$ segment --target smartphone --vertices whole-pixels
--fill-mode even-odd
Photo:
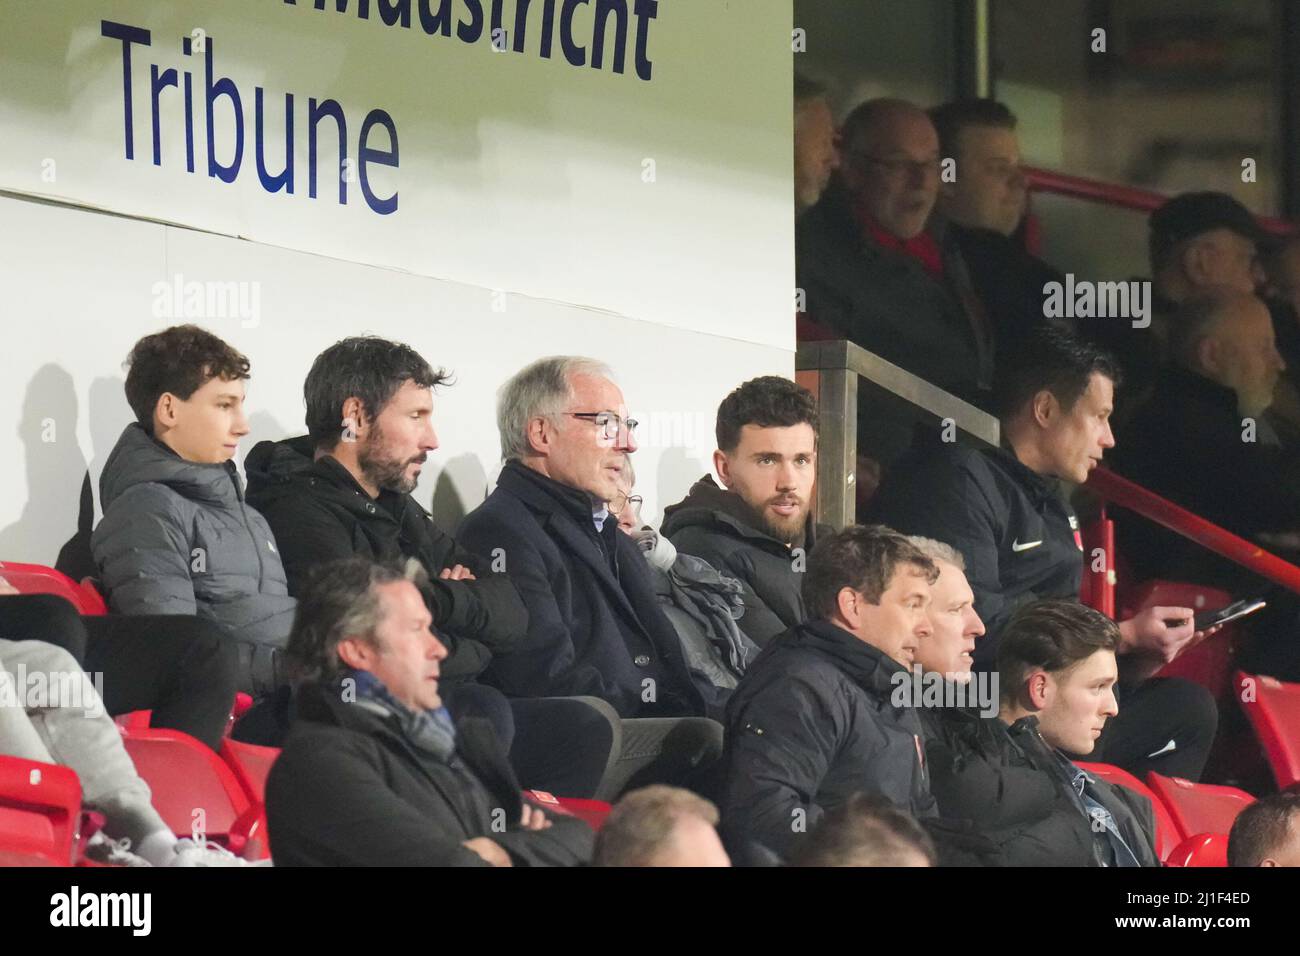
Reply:
[[[1210,611],[1197,613],[1194,618],[1195,631],[1203,631],[1215,626],[1233,621],[1258,611],[1266,606],[1266,601],[1260,598],[1247,598],[1236,601],[1217,611]]]

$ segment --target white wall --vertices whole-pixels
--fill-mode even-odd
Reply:
[[[82,521],[96,521],[97,482],[105,458],[130,415],[122,391],[122,362],[135,339],[174,321],[157,313],[156,284],[174,279],[255,284],[261,301],[256,323],[209,313],[196,320],[247,353],[254,367],[248,402],[255,427],[240,456],[257,440],[302,432],[302,379],[317,352],[342,336],[367,331],[408,342],[459,379],[435,400],[441,444],[416,493],[448,525],[481,500],[499,468],[493,394],[507,375],[541,354],[582,353],[613,364],[644,434],[636,468],[651,520],[709,468],[714,410],[726,391],[755,374],[793,374],[789,5],[781,0],[662,0],[652,39],[653,81],[444,41],[333,13],[259,0],[194,0],[181,6],[134,0],[70,0],[52,5],[0,0],[0,323],[0,435],[8,466],[0,472],[0,559],[51,563]],[[266,87],[270,118],[283,115],[283,92],[296,93],[300,118],[308,95],[339,97],[355,125],[372,105],[390,110],[401,135],[400,212],[380,218],[353,197],[348,206],[262,191],[252,164],[252,86]],[[174,64],[195,73],[196,148],[203,167],[202,64],[173,50],[195,25],[217,38],[217,73],[235,78],[245,99],[245,170],[234,185],[183,171],[174,99],[165,122],[163,167],[152,166],[146,63]],[[136,161],[123,157],[120,43],[99,37],[101,17],[152,29],[154,46],[136,49]],[[642,177],[644,159],[656,159],[656,180]]]

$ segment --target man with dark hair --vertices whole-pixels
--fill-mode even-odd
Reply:
[[[126,427],[106,461],[99,483],[104,517],[92,535],[91,548],[111,609],[127,615],[196,615],[222,627],[239,652],[239,688],[258,696],[272,692],[282,682],[276,658],[291,628],[294,607],[273,535],[264,518],[245,502],[242,483],[232,459],[249,428],[243,406],[249,361],[221,339],[194,325],[176,326],[139,340],[129,356],[126,394],[138,420]]]
[[[967,267],[955,246],[945,246],[925,229],[939,192],[941,155],[938,135],[926,113],[914,104],[894,99],[875,99],[857,106],[842,123],[841,167],[818,204],[797,221],[797,287],[805,293],[808,317],[814,322],[962,398],[981,404],[991,386],[993,354],[992,326],[976,300]],[[859,416],[864,428],[872,425],[871,416]]]
[[[997,654],[1002,698],[1000,716],[1013,738],[1028,754],[1050,757],[1050,767],[1069,784],[1079,814],[1089,821],[1096,863],[1106,867],[1160,866],[1155,850],[1154,811],[1147,797],[1096,779],[1072,763],[1068,755],[1086,756],[1092,754],[1107,724],[1118,713],[1116,652],[1123,640],[1115,623],[1098,612],[1074,601],[1046,600],[1021,606],[1006,626]]]
[[[955,160],[955,175],[951,181],[940,181],[937,208],[948,221],[967,228],[993,231],[1009,238],[1017,230],[1025,213],[1027,196],[1026,180],[1021,168],[1020,151],[1016,133],[1017,119],[1004,104],[992,99],[970,98],[950,101],[928,112],[938,134],[941,156]]]
[[[827,97],[826,87],[822,84],[796,73],[794,79],[794,161],[795,213],[797,217],[817,203],[824,191],[832,174],[839,164],[833,115]]]
[[[722,726],[706,717],[706,687],[694,682],[676,631],[658,603],[648,565],[632,538],[620,530],[607,505],[618,497],[626,456],[636,451],[635,425],[609,367],[581,356],[552,356],[535,361],[508,379],[498,394],[497,418],[504,464],[491,495],[464,519],[458,533],[465,546],[487,560],[499,561],[517,587],[530,614],[526,639],[495,656],[486,677],[510,696],[586,696],[598,698],[617,711],[614,764],[601,786],[602,800],[629,788],[654,782],[701,786],[721,751]]]
[[[814,550],[802,583],[809,619],[773,639],[747,671],[728,703],[726,773],[722,807],[725,833],[737,843],[752,839],[783,858],[796,850],[823,815],[862,790],[876,792],[919,818],[935,815],[923,758],[921,726],[914,708],[896,706],[891,699],[897,675],[906,678],[920,640],[932,631],[927,612],[936,565],[901,535],[886,528],[854,526],[822,538]]]
[[[877,794],[855,793],[839,806],[827,812],[790,860],[790,865],[800,867],[932,867],[938,864],[933,841],[923,827],[913,818]]]
[[[319,566],[304,585],[289,647],[297,686],[294,727],[267,780],[266,800],[272,852],[279,865],[354,866],[449,866],[576,865],[586,861],[592,847],[589,827],[573,818],[552,818],[520,796],[520,787],[488,722],[473,718],[454,723],[439,696],[440,664],[447,652],[431,630],[432,618],[420,588],[424,571],[412,560],[404,568],[350,557]]]
[[[1242,810],[1233,823],[1229,836],[1227,855],[1229,867],[1300,867],[1300,791],[1291,789],[1260,798]]]
[[[759,645],[806,618],[800,591],[807,553],[816,545],[816,530],[811,509],[816,470],[817,426],[816,400],[808,390],[780,376],[764,376],[745,383],[725,397],[717,412],[714,463],[722,488],[708,474],[695,483],[684,500],[665,509],[662,530],[679,552],[695,556],[743,583],[744,612],[738,623],[745,635]]]
[[[941,441],[939,435],[919,434],[912,450],[891,468],[873,505],[874,517],[909,534],[922,535],[949,544],[963,554],[976,609],[988,630],[974,652],[977,669],[990,670],[1005,624],[1017,605],[1042,597],[1077,599],[1082,581],[1083,551],[1077,517],[1062,493],[1061,482],[1083,483],[1114,442],[1108,422],[1119,372],[1108,354],[1054,327],[1044,326],[1025,339],[1004,371],[998,393],[1003,447],[980,449]],[[1103,758],[1141,776],[1149,769],[1196,780],[1203,768],[1218,719],[1213,699],[1202,687],[1180,679],[1146,680],[1201,635],[1194,630],[1192,609],[1155,606],[1119,624],[1126,696],[1124,716],[1111,722]]]
[[[663,785],[653,785],[626,794],[615,804],[597,836],[592,865],[602,867],[727,867],[731,864],[715,829],[719,820],[718,810],[713,803],[687,790]]]

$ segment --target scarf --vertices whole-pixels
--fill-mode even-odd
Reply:
[[[452,718],[445,706],[432,710],[413,710],[395,698],[383,682],[372,673],[364,670],[348,670],[343,680],[351,679],[355,682],[357,703],[373,712],[392,719],[401,733],[415,749],[443,763],[448,763],[456,748],[456,734]]]

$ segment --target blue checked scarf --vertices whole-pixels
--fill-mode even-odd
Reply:
[[[455,727],[450,714],[444,706],[433,710],[412,710],[392,696],[385,684],[372,673],[364,670],[349,670],[343,678],[355,680],[357,702],[394,719],[406,739],[418,750],[446,764],[455,751],[456,741]]]

